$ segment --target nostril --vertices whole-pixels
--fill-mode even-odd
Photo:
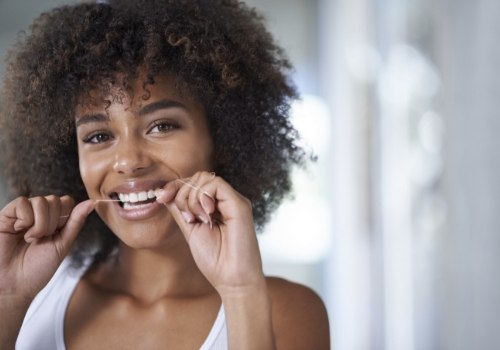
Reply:
[[[136,143],[123,141],[121,144],[117,145],[116,152],[114,156],[114,162],[112,167],[115,172],[122,174],[135,174],[151,167],[153,163],[151,158],[148,155],[146,151],[139,147],[132,146],[132,144],[136,145]]]

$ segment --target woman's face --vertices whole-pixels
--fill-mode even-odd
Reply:
[[[120,202],[97,202],[96,210],[111,230],[127,245],[137,248],[155,247],[160,246],[174,234],[179,234],[177,226],[164,206],[155,201],[152,195],[153,191],[164,186],[167,182],[180,178],[188,177],[201,170],[211,171],[212,167],[213,146],[206,115],[201,105],[185,94],[179,94],[168,77],[157,77],[155,84],[145,87],[150,96],[146,101],[142,97],[145,92],[142,87],[142,79],[138,79],[133,86],[135,98],[125,95],[123,99],[112,96],[106,97],[112,104],[91,105],[84,102],[76,108],[76,119],[80,173],[90,198],[98,200],[120,199]]]

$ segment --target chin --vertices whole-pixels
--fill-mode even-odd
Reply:
[[[160,227],[153,225],[131,224],[126,227],[118,230],[113,230],[115,234],[124,245],[134,249],[155,249],[165,247],[176,242],[179,235],[182,235],[179,230],[172,227]]]

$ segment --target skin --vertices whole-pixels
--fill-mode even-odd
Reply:
[[[253,223],[251,203],[221,178],[211,174],[213,146],[204,110],[195,100],[175,90],[166,75],[147,88],[151,93],[148,99],[127,96],[119,102],[112,98],[109,106],[88,103],[79,105],[75,110],[81,175],[90,199],[75,206],[69,197],[21,198],[11,203],[0,213],[0,311],[0,315],[9,315],[10,327],[0,331],[1,345],[12,346],[29,303],[36,294],[49,280],[66,254],[89,212],[95,209],[121,241],[117,254],[103,264],[90,268],[79,283],[70,301],[65,319],[65,341],[68,349],[138,349],[190,349],[199,348],[209,333],[221,304],[224,305],[230,349],[329,349],[328,322],[323,304],[317,295],[306,287],[280,279],[264,277]],[[137,192],[148,189],[156,190],[157,200],[140,210],[124,211],[117,202],[99,202],[115,198],[115,193]],[[140,78],[134,87],[134,91],[141,91]]]

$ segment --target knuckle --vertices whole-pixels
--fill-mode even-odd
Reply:
[[[175,205],[180,209],[182,210],[183,209],[186,207],[186,199],[181,197],[176,197],[174,201]]]
[[[20,196],[19,198],[18,196],[14,202],[24,204],[28,204],[29,202],[29,198],[25,196]]]
[[[72,197],[68,195],[65,195],[60,198],[62,203],[67,204],[73,206],[75,205],[75,201]]]
[[[0,213],[4,213],[10,210],[10,208],[21,208],[30,206],[30,203],[28,198],[23,196],[19,196],[13,200],[4,207],[2,209],[0,212]]]
[[[32,197],[28,200],[34,205],[43,205],[47,204],[47,199],[45,197],[39,196],[34,196],[36,197]]]
[[[47,201],[45,197],[43,197],[37,196],[30,199],[30,201],[34,211],[37,212],[46,213],[49,209],[50,206],[48,201]]]
[[[196,193],[190,195],[187,202],[190,207],[195,207],[198,203],[198,197]]]
[[[11,203],[15,206],[18,207],[27,207],[31,205],[29,198],[25,197],[26,196],[22,196],[17,198]]]
[[[202,171],[198,171],[194,173],[190,178],[192,182],[196,182],[202,175],[203,177],[203,173]]]

